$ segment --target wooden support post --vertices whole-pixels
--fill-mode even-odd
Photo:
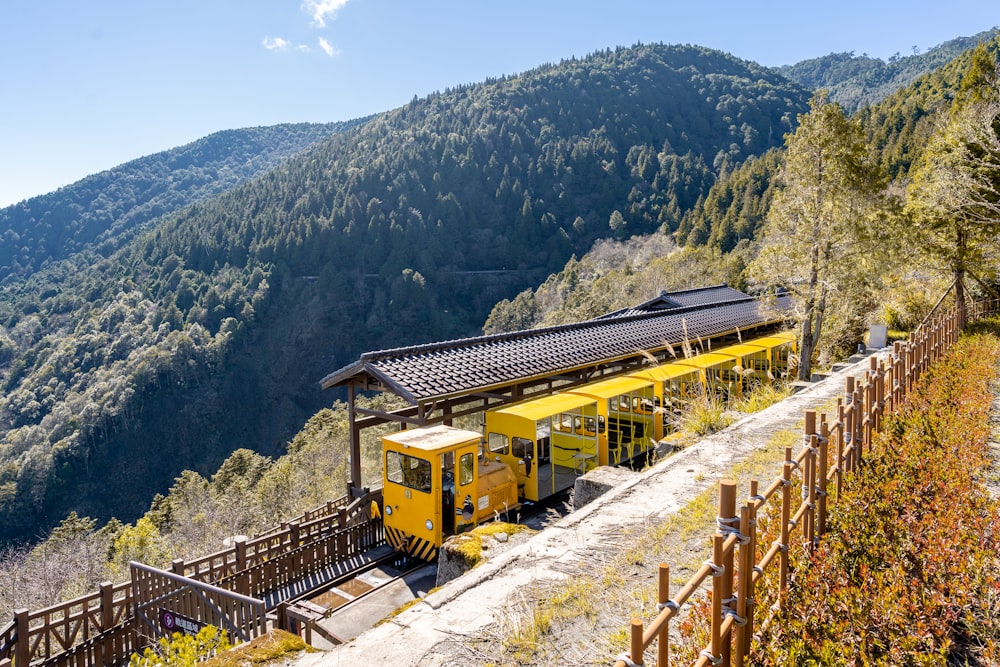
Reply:
[[[248,564],[247,549],[247,538],[244,536],[238,536],[233,540],[236,554],[236,571],[239,572],[247,569]]]
[[[29,609],[17,609],[14,614],[16,627],[17,640],[14,652],[14,663],[19,667],[26,667],[30,665],[31,659],[30,642]]]
[[[186,576],[186,564],[184,559],[177,558],[173,560],[171,564],[171,569],[173,573],[182,576]]]
[[[757,564],[757,512],[756,501],[752,501],[748,503],[749,509],[749,532],[744,533],[751,539],[746,546],[748,554],[748,568],[745,572],[741,569],[740,576],[741,581],[745,578],[744,594],[746,624],[744,628],[745,644],[746,649],[744,655],[749,652],[750,644],[754,635],[755,599],[755,568]],[[752,500],[758,495],[758,479],[751,479],[749,487],[749,495]]]
[[[630,658],[632,663],[641,667],[643,664],[643,624],[641,619],[632,618],[630,625],[631,632],[630,639]]]
[[[788,584],[789,557],[788,553],[789,545],[789,526],[791,502],[792,451],[790,447],[785,448],[785,462],[783,466],[782,477],[781,533],[781,537],[779,557],[779,588],[777,605],[779,610],[783,609],[785,594]]]
[[[816,465],[816,411],[805,411],[803,441],[804,445],[807,449],[803,462],[802,473],[802,483],[801,492],[803,501],[808,505],[803,517],[802,536],[807,549],[811,548],[814,522],[815,518],[814,513],[813,490]]]
[[[723,594],[724,564],[723,544],[724,540],[723,536],[717,533],[713,537],[713,563],[715,567],[712,582],[712,599],[710,652],[714,660],[719,658],[722,654],[722,639],[721,635]]]
[[[717,535],[724,539],[728,536],[728,531],[737,529],[738,521],[736,514],[736,481],[725,479],[720,482],[720,491],[718,513],[718,530]],[[728,601],[733,595],[734,550],[729,550],[723,554],[722,562],[723,572],[721,576],[715,578],[718,585],[719,594],[724,604],[732,604]],[[729,665],[731,656],[731,638],[727,637],[721,648],[721,654],[713,651],[713,655],[722,657],[724,665]]]
[[[838,416],[837,421],[837,427],[838,431],[836,455],[835,467],[836,491],[839,499],[841,494],[844,469],[846,422],[845,406],[840,398],[838,398],[837,411]]]
[[[292,551],[301,545],[300,523],[294,520],[289,522],[288,526],[289,532],[289,547]]]
[[[362,486],[360,428],[356,422],[355,403],[355,388],[352,382],[348,387],[348,412],[350,427],[350,472],[351,474],[349,492],[349,497],[354,498],[356,493],[360,493]]]
[[[657,637],[657,667],[667,667],[669,664],[669,620],[663,626]],[[669,564],[660,562],[658,572],[658,601],[662,608],[670,599],[670,595]]]
[[[821,538],[826,533],[828,475],[829,455],[829,441],[830,433],[828,424],[824,418],[820,424],[819,447],[819,459],[817,501],[817,512],[818,516],[817,529],[817,538]]]
[[[748,500],[740,510],[740,533],[746,538],[739,546],[739,560],[735,610],[737,615],[735,650],[733,663],[738,667],[742,667],[749,647],[750,638],[747,619],[749,606],[748,604],[750,580],[752,580],[752,569],[754,561],[754,551],[752,535],[753,531],[752,521],[753,511],[753,502]]]
[[[114,624],[114,601],[113,584],[109,581],[103,581],[99,585],[101,603],[100,612],[101,623],[100,632],[105,634]],[[111,667],[115,664],[113,639],[106,637],[100,642],[99,647],[101,654],[99,662],[104,667]]]
[[[854,404],[854,394],[855,380],[853,376],[846,377],[846,389],[845,426],[843,438],[845,451],[844,472],[849,473],[853,470],[855,457],[854,452],[855,448],[854,444],[856,408]]]

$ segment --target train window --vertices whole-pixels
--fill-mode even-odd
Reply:
[[[394,451],[387,451],[386,456],[386,476],[389,481],[417,490],[429,493],[431,489],[431,465],[430,461],[407,455]]]
[[[490,432],[488,435],[488,443],[490,452],[505,455],[509,453],[509,440],[507,435],[498,433]]]
[[[467,453],[460,456],[459,469],[459,484],[463,486],[472,483],[474,476],[474,467],[475,455],[471,453]]]
[[[598,417],[598,433],[604,433],[606,429],[606,422],[605,417],[602,415]]]
[[[573,417],[569,414],[562,413],[558,415],[554,421],[555,425],[555,429],[561,432],[572,432],[572,425]]]
[[[574,424],[574,433],[581,434],[583,430],[583,418],[580,416],[575,416],[573,420]]]
[[[621,395],[617,397],[618,409],[622,411],[630,411],[630,397],[626,395]]]
[[[538,459],[540,464],[547,463],[550,458],[550,439],[547,437],[538,439]]]
[[[534,442],[528,439],[517,437],[513,437],[513,444],[511,452],[514,457],[521,458],[529,457],[534,458]]]
[[[597,421],[594,417],[584,417],[583,420],[583,431],[584,435],[591,436],[596,435]]]

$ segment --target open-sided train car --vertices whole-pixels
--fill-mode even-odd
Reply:
[[[597,460],[585,460],[586,470],[599,465],[619,465],[637,459],[654,447],[654,426],[657,403],[652,380],[631,376],[622,376],[599,381],[576,388],[567,393],[591,397],[596,400],[598,415],[598,443]]]
[[[538,502],[572,487],[578,477],[599,465],[617,465],[646,456],[663,436],[675,430],[682,403],[701,391],[721,395],[740,395],[748,386],[786,377],[793,362],[794,334],[782,333],[579,386],[484,412],[484,434],[445,426],[415,428],[383,436],[383,468],[384,524],[388,541],[397,549],[423,559],[433,559],[446,537],[519,506],[522,501]]]
[[[598,413],[597,400],[593,397],[568,393],[560,393],[527,400],[520,403],[485,412],[486,455],[510,467],[515,473],[521,498],[532,501],[538,501],[571,487],[579,475],[596,465],[600,457],[599,434],[606,427]]]

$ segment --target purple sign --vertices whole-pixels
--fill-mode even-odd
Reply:
[[[163,608],[159,608],[161,625],[168,634],[176,632],[181,632],[186,634],[195,635],[207,624],[181,614]]]

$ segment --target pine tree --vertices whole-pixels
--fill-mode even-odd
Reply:
[[[860,124],[846,117],[839,105],[829,102],[825,91],[821,91],[810,101],[811,111],[799,117],[799,128],[786,138],[787,149],[780,177],[782,187],[776,192],[764,228],[760,254],[748,268],[751,276],[767,284],[783,286],[796,298],[800,323],[800,350],[799,379],[808,380],[811,374],[812,360],[823,331],[824,319],[832,308],[844,306],[850,300],[851,262],[870,249],[872,240],[867,224],[875,207],[881,182],[866,148]]]
[[[966,274],[977,277],[991,267],[990,254],[1000,233],[1000,95],[997,90],[998,81],[997,66],[993,57],[983,44],[973,54],[972,63],[962,82],[960,90],[946,122],[932,137],[922,155],[907,193],[907,207],[911,245],[929,266],[952,276],[957,308],[964,325],[966,305]]]

